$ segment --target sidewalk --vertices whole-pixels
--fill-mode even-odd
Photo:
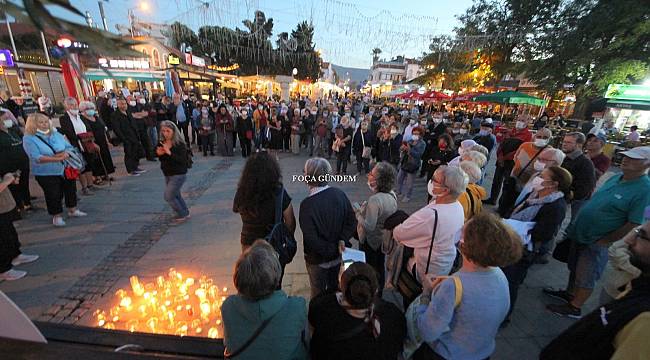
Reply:
[[[120,172],[116,174],[117,182],[89,197],[82,197],[80,207],[90,215],[86,218],[69,220],[67,228],[52,228],[50,217],[42,209],[19,223],[18,229],[24,252],[40,254],[38,262],[18,267],[28,271],[28,276],[18,281],[0,283],[0,288],[33,319],[65,323],[92,324],[91,311],[114,301],[113,294],[117,288],[128,285],[128,276],[136,274],[146,281],[172,268],[195,275],[208,275],[221,287],[226,286],[233,293],[232,278],[233,266],[241,250],[239,241],[241,226],[240,216],[232,212],[232,201],[244,161],[239,155],[231,158],[195,156],[194,168],[190,170],[183,192],[193,216],[188,222],[176,227],[169,227],[170,210],[163,199],[163,179],[158,163],[141,162],[148,172],[140,177],[125,177],[121,153],[115,150],[114,159]],[[510,326],[499,333],[494,359],[534,359],[545,344],[574,321],[548,313],[543,307],[550,301],[542,296],[541,289],[547,286],[563,286],[568,276],[565,265],[552,261],[549,265],[533,267],[522,287]],[[309,194],[305,183],[291,182],[291,175],[301,175],[306,157],[304,150],[300,157],[282,152],[280,158],[285,187],[290,195],[297,219],[300,202]],[[297,230],[298,253],[286,270],[282,288],[289,294],[309,298],[309,285],[302,252],[302,232]],[[359,175],[356,182],[333,185],[345,191],[351,201],[362,202],[371,195],[364,176]],[[426,184],[423,178],[415,181],[414,194],[421,194],[407,204],[400,204],[399,208],[411,213],[425,205]],[[33,186],[38,199],[35,205],[45,208],[38,186]],[[493,168],[491,164],[485,187],[489,189]],[[357,166],[350,164],[349,173],[354,174]],[[594,307],[594,296],[589,306]]]

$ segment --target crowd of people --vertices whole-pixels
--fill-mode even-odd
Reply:
[[[559,301],[546,306],[555,314],[579,319],[596,283],[604,276],[606,293],[600,297],[610,302],[622,286],[631,286],[631,294],[643,293],[650,262],[650,248],[643,225],[650,214],[645,210],[650,204],[650,147],[636,147],[624,152],[620,170],[608,175],[610,160],[602,151],[607,138],[601,133],[570,132],[554,143],[549,118],[532,121],[529,115],[520,114],[511,130],[487,114],[469,114],[444,108],[366,103],[360,100],[236,101],[220,96],[208,102],[193,95],[155,96],[150,100],[141,93],[116,97],[101,91],[93,102],[67,98],[59,129],[53,127],[46,105],[23,119],[9,110],[3,111],[0,131],[1,161],[0,205],[2,233],[16,234],[12,221],[32,207],[28,181],[31,173],[42,189],[54,226],[65,226],[63,204],[69,219],[88,215],[77,208],[77,179],[83,196],[89,196],[114,178],[110,147],[120,144],[124,150],[124,165],[129,176],[141,175],[140,160],[159,161],[165,180],[165,199],[175,213],[173,224],[184,223],[191,214],[180,192],[192,163],[193,149],[205,156],[233,156],[238,150],[246,160],[233,201],[233,211],[242,217],[241,253],[233,279],[239,294],[229,297],[222,307],[227,357],[263,358],[270,353],[279,358],[351,359],[362,358],[393,359],[486,359],[494,352],[498,329],[507,326],[516,307],[517,292],[531,266],[547,264],[552,256],[567,263],[570,273],[565,289],[544,289],[544,294]],[[311,298],[307,307],[304,300],[286,295],[281,289],[289,249],[300,224]],[[280,152],[309,155],[303,169],[309,193],[295,214],[292,198],[283,185],[279,157]],[[344,191],[328,183],[328,175],[348,173],[348,166],[356,165],[356,173],[363,174],[371,194],[366,202],[352,204]],[[25,276],[12,265],[36,260],[37,256],[21,254],[17,236],[3,237],[0,279],[11,280]],[[343,266],[343,255],[353,244],[365,253],[366,262]],[[410,215],[399,209],[416,197],[427,204]],[[491,189],[483,188],[490,158],[496,158]],[[279,223],[284,225],[280,246],[273,236]],[[609,350],[612,355],[627,340],[617,338]],[[427,182],[427,192],[416,193],[414,182]],[[637,315],[645,311],[640,300],[635,308]],[[599,188],[596,181],[607,173],[608,178]],[[609,259],[618,266],[605,269]],[[552,343],[546,352],[559,351]]]

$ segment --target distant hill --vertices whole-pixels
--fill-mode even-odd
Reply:
[[[341,66],[332,64],[333,69],[335,70],[339,78],[339,79],[343,80],[349,77],[351,82],[355,82],[358,84],[360,84],[368,79],[370,71],[369,69],[365,69],[346,67]],[[345,76],[347,72],[349,75]]]

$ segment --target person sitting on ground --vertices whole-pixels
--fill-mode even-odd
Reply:
[[[534,183],[532,192],[525,196],[522,202],[517,204],[510,219],[525,222],[534,222],[534,226],[529,231],[530,236],[529,249],[525,249],[522,259],[516,263],[502,269],[508,279],[511,305],[508,314],[507,323],[514,308],[517,297],[519,287],[525,279],[528,269],[534,262],[544,244],[552,242],[560,228],[565,217],[568,202],[572,195],[571,188],[572,176],[568,171],[558,166],[550,166],[543,170],[539,177],[540,181]],[[551,247],[546,244],[546,248]]]
[[[468,177],[468,184],[466,189],[458,198],[458,200],[463,207],[465,217],[465,221],[467,221],[482,211],[482,200],[486,197],[487,193],[484,188],[477,184],[481,177],[481,170],[474,162],[466,160],[460,163],[460,168]]]
[[[395,305],[387,302],[378,297],[377,275],[370,265],[359,262],[354,262],[341,274],[340,289],[337,293],[324,294],[310,300],[308,318],[310,324],[313,328],[310,350],[312,360],[378,359],[396,359],[402,348],[403,341],[406,331],[404,316]]]
[[[436,279],[435,275],[427,275],[424,279],[424,289],[418,303],[412,305],[417,306],[415,319],[417,328],[424,342],[414,354],[413,359],[485,359],[490,357],[494,351],[496,343],[495,338],[500,325],[508,312],[509,304],[507,279],[500,268],[516,262],[521,258],[522,246],[518,235],[495,215],[485,212],[475,216],[465,225],[460,248],[463,258],[462,269],[453,275],[458,279],[440,277]],[[457,288],[459,281],[461,288]]]
[[[260,238],[242,253],[236,263],[233,281],[238,293],[230,296],[224,301],[221,310],[224,328],[224,355],[228,358],[234,358],[239,354],[246,359],[269,359],[269,353],[275,359],[307,359],[306,340],[306,305],[303,297],[289,296],[282,290],[277,290],[283,272],[277,254],[270,244]],[[259,332],[256,337],[246,346],[252,334]]]

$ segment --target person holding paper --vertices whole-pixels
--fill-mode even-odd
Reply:
[[[524,250],[524,254],[518,262],[512,265],[502,268],[508,280],[510,295],[510,308],[508,315],[504,321],[504,325],[508,323],[517,298],[518,288],[523,282],[527,274],[528,269],[533,263],[535,252],[542,244],[553,239],[560,227],[566,215],[567,202],[572,196],[571,186],[572,180],[571,174],[563,168],[558,166],[552,166],[543,170],[540,176],[534,179],[541,179],[534,184],[532,192],[520,203],[516,205],[510,219],[525,222],[536,222],[530,233],[533,246],[533,251]]]
[[[392,190],[395,184],[396,172],[393,166],[387,162],[379,162],[368,175],[368,186],[371,190],[372,194],[366,203],[361,207],[355,207],[355,211],[357,220],[357,233],[359,234],[360,246],[360,250],[364,251],[366,255],[366,262],[374,268],[379,277],[379,291],[383,290],[385,275],[385,256],[381,248],[385,236],[389,237],[390,233],[384,230],[384,221],[397,210],[397,196]]]

